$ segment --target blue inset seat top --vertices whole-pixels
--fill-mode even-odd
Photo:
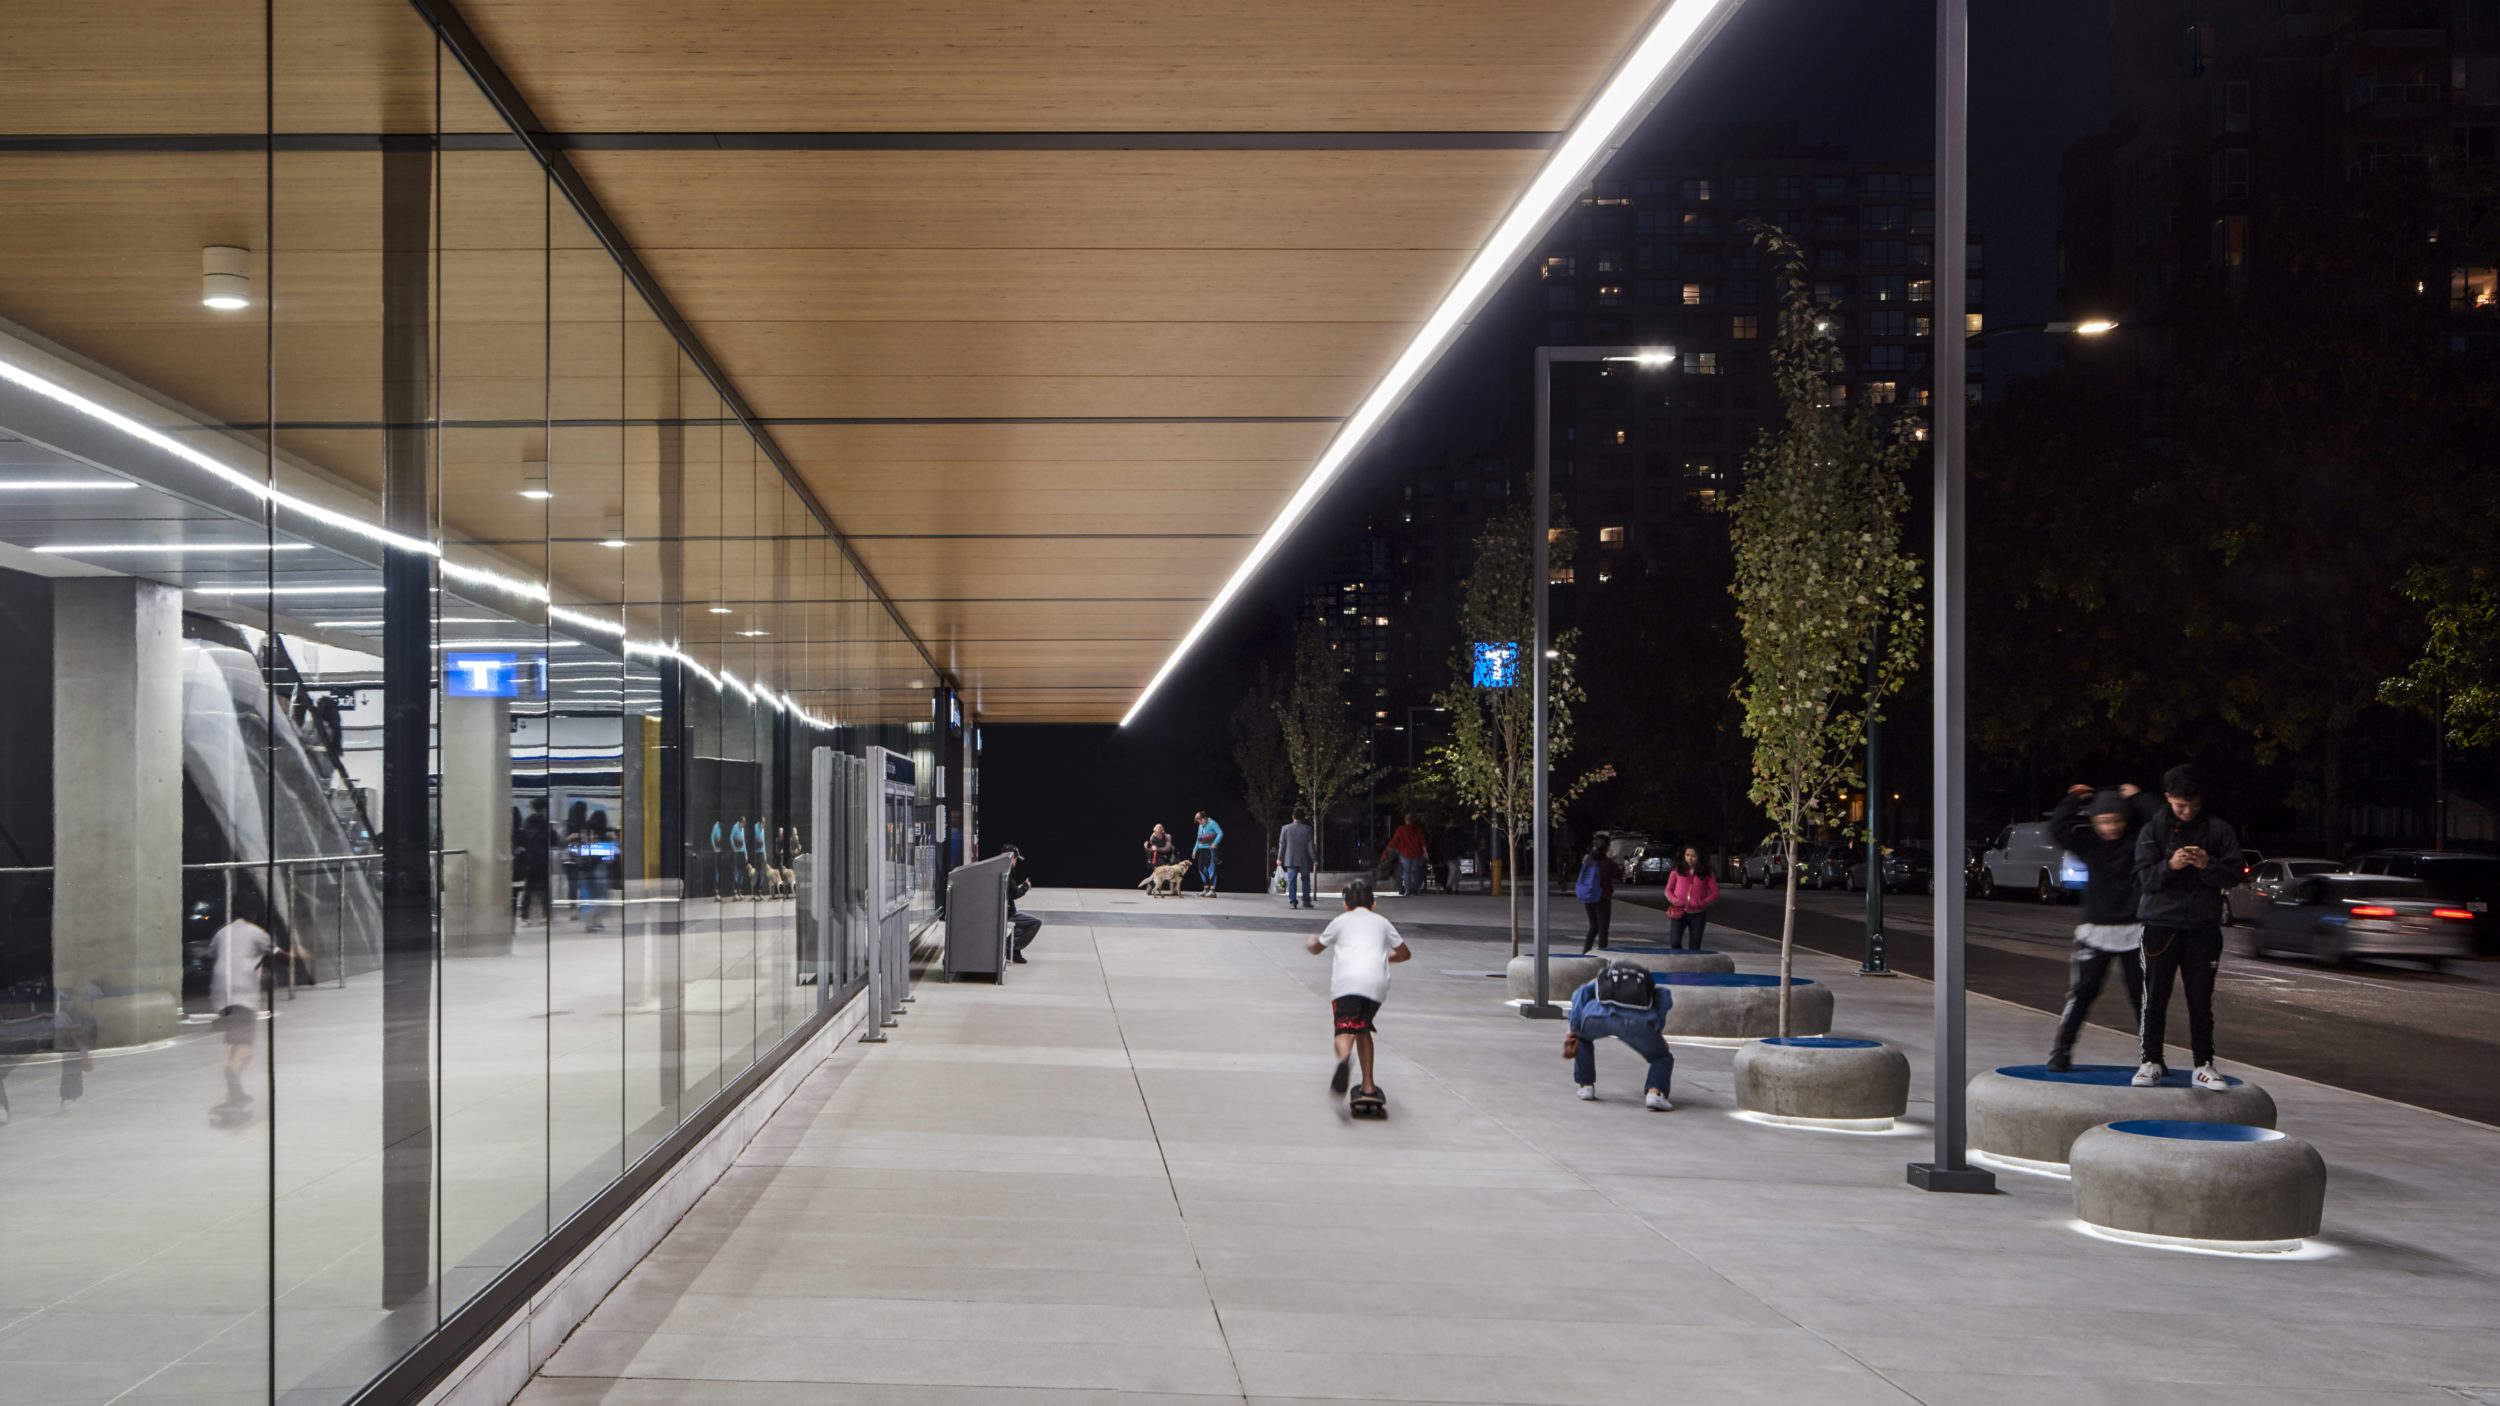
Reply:
[[[2045,1065],[2002,1066],[1995,1072],[2006,1077],[2054,1083],[2109,1086],[2131,1086],[2135,1070],[2133,1066],[2107,1065],[2077,1065],[2066,1071],[2050,1071]],[[2192,1071],[2183,1069],[2167,1071],[2156,1087],[2182,1089],[2191,1088]],[[2236,1077],[2225,1076],[2226,1084],[2238,1086],[2244,1082]]]
[[[1881,1047],[1882,1042],[1842,1037],[1817,1036],[1813,1037],[1775,1037],[1764,1039],[1760,1043],[1780,1046],[1825,1049],[1868,1049]]]
[[[2279,1140],[2287,1136],[2276,1130],[2242,1125],[2180,1120],[2127,1120],[2107,1124],[2113,1131],[2147,1137],[2194,1141],[2255,1143]]]
[[[1769,974],[1727,973],[1652,972],[1653,979],[1657,984],[1696,987],[1777,987],[1779,978]],[[1809,979],[1791,977],[1790,984],[1800,986],[1813,984]]]
[[[1629,945],[1618,942],[1612,944],[1606,951],[1621,953],[1625,952],[1646,955],[1668,955],[1680,953],[1692,955],[1718,955],[1715,949],[1678,948],[1648,945]]]

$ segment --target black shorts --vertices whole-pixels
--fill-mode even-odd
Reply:
[[[1345,995],[1333,998],[1334,1028],[1337,1033],[1367,1033],[1374,1030],[1374,1019],[1381,1008],[1381,1002],[1359,995]]]

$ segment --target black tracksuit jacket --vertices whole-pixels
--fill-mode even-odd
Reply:
[[[2086,812],[2094,796],[2069,794],[2052,813],[2049,822],[2051,834],[2065,849],[2082,861],[2088,872],[2081,922],[2098,925],[2125,925],[2137,923],[2139,901],[2136,848],[2138,836],[2160,807],[2160,803],[2143,793],[2127,798],[2127,826],[2119,840],[2102,840]]]

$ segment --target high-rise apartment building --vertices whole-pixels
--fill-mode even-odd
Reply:
[[[2270,237],[2283,214],[2334,199],[2390,166],[2426,166],[2443,153],[2477,163],[2500,157],[2500,0],[2349,0],[2331,7],[2300,0],[2132,0],[2111,7],[2109,126],[2070,147],[2062,173],[2061,302],[2069,314],[2111,316],[2147,330],[2155,345],[2139,355],[2157,360],[2163,318],[2194,280],[2208,271],[2238,289],[2281,257]],[[2499,343],[2498,329],[2471,316],[2500,302],[2491,268],[2447,269],[2457,338]]]

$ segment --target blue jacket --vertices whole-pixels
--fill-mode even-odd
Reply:
[[[1581,1033],[1584,1019],[1593,1013],[1603,1014],[1614,1019],[1646,1021],[1653,1029],[1663,1028],[1665,1013],[1672,1006],[1672,997],[1668,988],[1657,985],[1655,1003],[1649,1009],[1629,1008],[1604,1002],[1597,997],[1597,980],[1593,979],[1580,987],[1573,995],[1568,1014],[1568,1026],[1573,1033]]]
[[[1223,835],[1220,825],[1211,818],[1197,832],[1195,844],[1196,849],[1209,849],[1220,845]]]

